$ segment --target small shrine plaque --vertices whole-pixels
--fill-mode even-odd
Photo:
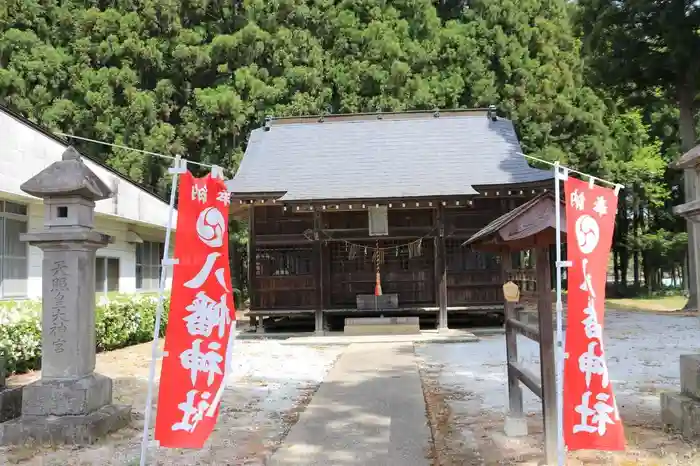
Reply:
[[[503,291],[505,300],[509,302],[518,302],[520,297],[520,291],[518,285],[511,281],[508,281],[503,286]]]

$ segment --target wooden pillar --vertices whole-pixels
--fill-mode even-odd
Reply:
[[[546,464],[557,464],[557,422],[556,377],[554,345],[554,333],[552,303],[553,304],[551,281],[551,273],[548,247],[539,247],[534,251],[535,259],[538,315],[539,319],[540,357],[542,400],[545,440],[545,446]]]
[[[324,319],[323,315],[324,301],[323,266],[323,249],[322,240],[320,232],[322,228],[321,219],[321,211],[314,211],[313,216],[314,234],[312,267],[313,271],[315,287],[315,334],[323,334],[324,330]]]
[[[242,289],[241,271],[240,264],[240,252],[238,248],[238,244],[233,241],[232,242],[229,237],[229,265],[232,282],[232,286],[235,288]],[[236,301],[236,297],[234,294],[234,305],[239,309],[242,305],[241,301]],[[234,225],[229,225],[230,231]]]
[[[323,308],[325,311],[331,307],[331,289],[330,285],[331,283],[330,256],[331,252],[328,243],[322,241],[321,248],[321,269],[322,277],[321,282],[323,285],[323,294],[322,298]]]
[[[446,256],[445,233],[445,208],[440,203],[435,211],[435,223],[437,230],[435,238],[435,280],[436,302],[438,308],[437,331],[444,331],[448,329],[447,306],[447,269]]]
[[[527,422],[524,414],[522,389],[517,375],[511,364],[518,364],[517,333],[517,329],[512,325],[513,320],[517,320],[516,309],[517,302],[504,300],[504,322],[506,342],[508,390],[509,408],[505,422],[505,432],[508,437],[517,437],[527,435]],[[512,268],[512,254],[510,250],[505,250],[501,252],[501,264],[502,280],[504,284],[508,281],[509,273]]]
[[[507,363],[518,363],[517,338],[517,331],[509,321],[509,319],[517,319],[515,309],[517,302],[510,302],[504,299],[505,328]],[[509,410],[508,415],[519,416],[523,416],[523,406],[522,391],[517,377],[509,364],[507,368],[508,378]],[[512,259],[509,249],[501,253],[501,260],[503,283],[505,284],[508,280],[508,272],[512,267]]]
[[[247,260],[248,264],[247,271],[247,279],[249,302],[249,309],[253,310],[257,309],[257,299],[258,301],[256,286],[256,266],[257,262],[256,255],[256,230],[255,226],[256,218],[255,205],[249,206],[248,229],[249,234],[248,243],[248,249]],[[256,326],[257,332],[262,333],[264,329],[263,325],[264,317],[257,317],[249,323]]]

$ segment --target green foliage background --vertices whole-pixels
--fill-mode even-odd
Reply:
[[[243,152],[249,132],[267,116],[488,106],[494,103],[503,115],[515,121],[525,152],[624,183],[628,187],[621,197],[615,245],[615,278],[625,289],[630,268],[636,289],[644,282],[659,288],[659,273],[682,274],[684,224],[670,214],[670,207],[683,199],[680,174],[667,167],[687,145],[694,144],[700,60],[691,59],[698,50],[700,23],[696,1],[680,0],[668,15],[664,1],[460,0],[5,0],[0,7],[0,102],[50,129],[167,154],[181,154],[196,161],[221,165],[234,172]],[[168,191],[167,160],[76,141],[76,147],[162,194]],[[643,24],[643,33],[630,26]]]

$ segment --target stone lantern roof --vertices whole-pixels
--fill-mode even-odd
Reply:
[[[695,170],[694,178],[697,180],[700,173],[700,145],[698,145],[686,153],[675,163],[675,168],[687,170]],[[681,216],[695,223],[700,223],[700,198],[697,198],[698,194],[696,191],[695,199],[688,200],[683,204],[674,207],[673,210],[674,214]]]
[[[698,145],[686,153],[675,163],[675,167],[679,169],[692,169],[699,165],[700,165],[700,145]]]
[[[21,185],[21,189],[28,194],[41,198],[78,196],[91,201],[97,201],[110,198],[113,194],[110,188],[94,173],[85,165],[79,153],[72,147],[68,147],[62,156],[62,160],[55,162]]]

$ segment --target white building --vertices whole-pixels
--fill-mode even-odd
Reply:
[[[54,162],[59,160],[68,146],[67,142],[35,124],[0,106],[0,300],[9,300],[41,297],[42,250],[19,241],[20,233],[43,228],[43,207],[41,199],[23,193],[20,188],[21,184]],[[97,251],[96,291],[128,293],[157,290],[169,211],[167,202],[104,165],[83,156],[84,163],[116,193],[113,198],[97,202],[95,223],[97,230],[113,237],[113,243]],[[177,221],[173,215],[173,229]]]

